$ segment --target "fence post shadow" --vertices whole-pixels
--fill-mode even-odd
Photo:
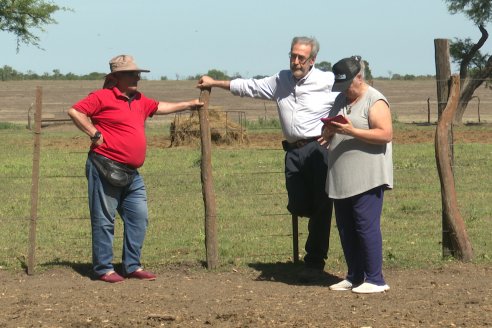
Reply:
[[[273,263],[256,262],[248,264],[248,267],[260,272],[258,276],[255,280],[258,281],[264,281],[284,283],[290,285],[311,285],[324,286],[326,287],[336,283],[343,279],[325,271],[319,274],[319,277],[309,282],[300,276],[300,274],[305,267],[303,262],[299,262],[295,263],[291,262],[277,262]]]
[[[62,267],[69,268],[76,272],[83,277],[87,277],[93,280],[97,278],[94,274],[92,270],[92,264],[87,262],[86,263],[66,261],[67,260],[56,260],[47,262],[40,264],[40,266],[49,268],[54,267]],[[121,272],[122,264],[118,262],[115,266],[115,271]]]

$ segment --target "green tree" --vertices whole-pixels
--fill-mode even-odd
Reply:
[[[52,76],[54,80],[59,80],[64,78],[64,77],[60,70],[59,69],[55,69],[51,72],[53,72],[53,75]]]
[[[14,80],[18,79],[19,74],[16,70],[11,67],[7,65],[5,65],[1,68],[0,69],[0,77],[2,81]]]
[[[5,31],[9,33],[13,33],[17,38],[17,51],[19,51],[21,42],[27,45],[30,44],[40,48],[39,43],[40,39],[31,30],[38,29],[44,32],[44,26],[50,24],[55,24],[58,22],[51,16],[56,12],[60,10],[69,10],[64,7],[60,7],[48,1],[40,0],[0,0],[0,31]]]
[[[365,60],[363,60],[365,68],[364,72],[365,76],[365,79],[368,81],[372,81],[373,79],[372,73],[370,67],[369,68],[369,63]]]
[[[105,73],[93,72],[92,72],[87,75],[86,75],[79,77],[79,79],[92,80],[104,80],[106,74]]]
[[[226,73],[216,69],[212,69],[208,71],[207,75],[211,77],[216,80],[229,80],[230,78]]]
[[[488,54],[482,54],[480,50],[484,45],[488,38],[488,33],[484,26],[489,22],[492,22],[492,1],[488,0],[444,0],[448,5],[448,9],[451,14],[462,13],[466,16],[477,26],[481,33],[481,37],[477,42],[473,42],[470,38],[462,39],[455,38],[451,43],[450,48],[450,54],[454,63],[460,64],[460,83],[461,87],[460,96],[460,100],[454,120],[455,123],[461,123],[463,115],[469,102],[472,98],[475,91],[485,81],[492,77],[492,57]]]
[[[395,73],[391,75],[391,80],[402,80],[402,76],[400,74],[396,73]]]
[[[324,61],[322,61],[318,63],[315,63],[315,67],[323,71],[332,71],[332,64],[330,62]]]

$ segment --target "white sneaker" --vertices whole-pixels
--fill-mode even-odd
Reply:
[[[346,291],[351,290],[353,285],[350,281],[346,280],[343,280],[338,283],[334,284],[330,286],[329,287],[330,290],[339,291]]]
[[[384,292],[390,289],[390,287],[386,284],[381,286],[365,282],[366,283],[364,283],[357,287],[352,289],[352,292],[362,294],[364,294],[379,293]]]

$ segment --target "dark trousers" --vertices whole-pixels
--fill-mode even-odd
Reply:
[[[305,247],[306,253],[304,260],[307,266],[323,269],[328,253],[332,211],[332,203],[326,194],[325,187],[327,172],[327,150],[316,141],[313,141],[299,148],[287,149],[285,157],[285,170],[286,186],[288,194],[288,204],[287,208],[292,214],[309,218],[308,229],[308,236]]]
[[[359,284],[365,281],[377,285],[384,285],[385,283],[382,272],[382,236],[380,226],[380,218],[382,210],[384,188],[381,186],[355,196],[344,199],[334,199],[337,226],[339,231],[342,246],[348,269],[346,279],[355,284]]]

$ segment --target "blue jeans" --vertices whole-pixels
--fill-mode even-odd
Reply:
[[[125,187],[115,187],[108,183],[98,172],[92,161],[88,158],[86,164],[86,176],[88,180],[88,195],[92,232],[92,251],[93,271],[99,276],[115,269],[112,264],[113,256],[114,224],[117,210],[124,223],[123,249],[122,256],[123,274],[129,274],[141,267],[140,257],[148,223],[147,197],[144,182],[141,176],[137,174],[132,183]]]

